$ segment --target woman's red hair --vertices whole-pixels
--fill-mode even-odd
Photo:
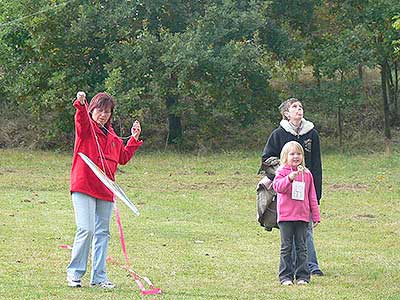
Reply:
[[[95,95],[92,99],[89,105],[88,109],[90,114],[92,113],[95,108],[104,110],[105,109],[110,109],[111,113],[111,115],[109,119],[105,125],[106,125],[107,128],[109,124],[110,123],[113,112],[113,110],[115,106],[115,102],[112,96],[104,92],[100,92]]]

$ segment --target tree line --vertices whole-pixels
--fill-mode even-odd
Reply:
[[[353,0],[349,1],[297,0],[266,1],[248,0],[189,1],[185,0],[59,0],[22,0],[17,2],[1,0],[0,23],[0,108],[11,120],[23,115],[17,128],[29,121],[29,130],[37,136],[38,146],[44,148],[71,146],[74,110],[70,104],[78,90],[84,90],[90,97],[100,91],[106,91],[115,96],[118,105],[114,118],[114,127],[120,135],[128,134],[133,119],[140,119],[144,126],[143,134],[148,144],[155,148],[176,147],[187,149],[245,146],[252,142],[247,136],[257,132],[256,128],[273,127],[272,120],[277,119],[277,106],[285,97],[297,96],[321,110],[335,112],[335,133],[343,143],[346,111],[357,105],[365,105],[368,97],[363,78],[366,68],[379,70],[380,78],[379,94],[381,98],[379,108],[382,112],[382,129],[389,149],[392,127],[399,125],[399,105],[398,48],[400,2],[392,0]],[[309,84],[299,83],[299,75],[306,68],[312,70],[313,81]],[[284,88],[275,83],[280,81],[287,83]]]

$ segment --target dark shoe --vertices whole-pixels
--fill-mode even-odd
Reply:
[[[314,271],[313,272],[312,270],[311,275],[316,276],[324,276],[324,273],[320,270],[316,270]]]

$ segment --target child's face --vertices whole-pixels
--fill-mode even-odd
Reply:
[[[302,154],[301,152],[294,147],[291,147],[288,153],[288,158],[287,162],[290,167],[296,167],[301,164],[303,159]]]
[[[300,121],[303,117],[303,107],[301,103],[302,102],[295,102],[289,105],[287,112],[286,110],[285,115],[289,121]]]

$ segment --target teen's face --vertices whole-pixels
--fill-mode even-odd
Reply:
[[[285,116],[287,117],[289,121],[300,121],[303,117],[303,107],[301,103],[302,102],[293,102],[289,107],[287,112],[285,112]]]
[[[111,116],[111,109],[107,108],[101,108],[103,109],[98,108],[94,108],[92,112],[92,119],[98,124],[103,126],[107,123]]]
[[[302,154],[302,153],[295,148],[293,147],[291,147],[288,153],[288,160],[287,162],[290,167],[296,167],[300,165],[303,159]]]

